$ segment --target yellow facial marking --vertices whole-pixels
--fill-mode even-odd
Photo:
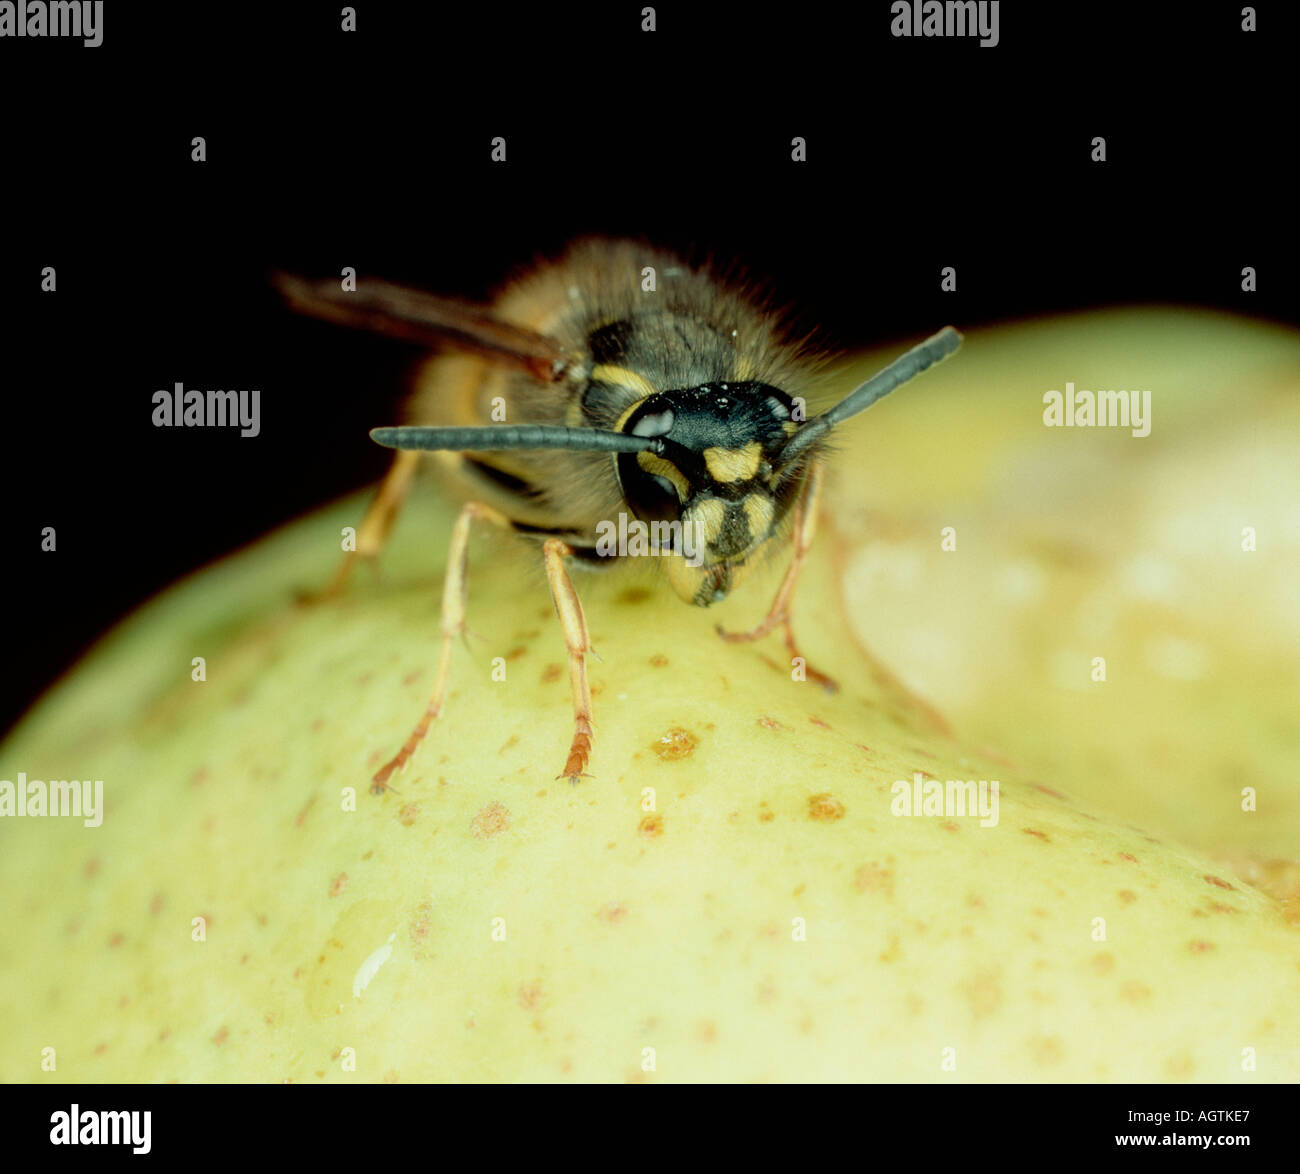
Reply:
[[[743,507],[748,523],[752,542],[757,542],[763,539],[769,532],[774,515],[774,501],[763,493],[752,493],[743,500]]]
[[[715,543],[721,534],[726,515],[726,504],[717,498],[703,498],[690,508],[683,516],[683,523],[688,521],[696,527],[697,540],[707,546]]]
[[[750,480],[757,474],[762,457],[762,449],[759,441],[752,441],[742,448],[734,449],[715,447],[704,449],[702,453],[708,472],[718,483],[730,483]]]
[[[708,566],[692,567],[681,556],[659,560],[666,572],[669,583],[680,598],[690,604],[706,606],[730,594],[747,578],[756,562],[752,557],[741,562],[731,561]]]
[[[637,408],[641,406],[642,400],[637,400],[630,404],[619,416],[614,425],[614,430],[619,431],[623,431],[626,422]]]
[[[649,474],[665,477],[677,490],[679,501],[685,501],[689,493],[689,484],[675,465],[652,453],[643,451],[636,454],[637,463],[642,470]]]

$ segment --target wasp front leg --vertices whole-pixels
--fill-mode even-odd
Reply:
[[[574,732],[567,760],[561,777],[567,777],[573,785],[584,776],[591,748],[593,734],[590,687],[587,675],[586,656],[591,647],[581,603],[563,562],[574,555],[573,548],[561,540],[552,538],[545,542],[543,548],[546,572],[557,614],[560,621],[569,658],[570,679],[574,711]]]
[[[502,525],[509,525],[504,516],[490,507],[475,501],[463,505],[454,525],[449,550],[447,571],[444,578],[441,620],[441,645],[434,685],[422,717],[397,754],[373,776],[371,791],[377,795],[388,789],[388,781],[391,776],[404,770],[433,723],[440,715],[445,698],[454,641],[465,630],[468,542],[471,525],[477,519],[487,519]]]
[[[783,631],[785,645],[792,659],[797,658],[803,662],[806,679],[819,683],[829,692],[837,691],[838,685],[832,678],[812,668],[799,651],[793,634],[791,612],[795,589],[815,534],[822,475],[820,465],[814,464],[811,468],[796,506],[793,530],[793,558],[766,617],[748,632],[728,633],[718,626],[717,631],[723,640],[738,643],[758,640],[768,635],[779,626]]]

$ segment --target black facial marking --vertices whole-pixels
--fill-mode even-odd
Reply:
[[[783,419],[768,400],[784,405],[792,402],[777,389],[757,382],[708,383],[695,388],[661,392],[661,397],[675,411],[676,419],[670,436],[675,441],[698,452],[711,447],[738,448],[757,440],[765,450],[784,441]],[[642,410],[663,410],[652,405]]]
[[[787,440],[783,425],[789,419],[793,401],[784,393],[766,384],[754,382],[708,383],[694,388],[663,391],[646,398],[622,425],[624,431],[635,435],[640,422],[671,413],[672,426],[662,436],[672,449],[699,454],[710,448],[738,449],[758,441],[765,459],[774,460]],[[694,481],[700,464],[671,458],[690,480]]]
[[[636,515],[646,521],[670,519],[680,516],[681,508],[703,493],[737,505],[753,492],[768,492],[766,479],[787,438],[783,425],[790,417],[793,401],[781,390],[759,382],[722,382],[656,393],[642,400],[621,426],[625,434],[654,436],[662,443],[657,455],[675,468],[687,484],[680,499],[672,482],[641,467],[636,454],[619,454],[616,468],[624,496]],[[757,442],[762,452],[753,477],[720,480],[710,472],[703,454],[709,449],[740,450]],[[728,509],[730,531],[717,545],[730,553],[747,549],[751,538],[745,514],[737,508]],[[792,500],[788,489],[774,501],[776,517],[783,516]]]

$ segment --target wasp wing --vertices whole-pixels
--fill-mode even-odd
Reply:
[[[354,291],[344,291],[335,279],[314,281],[286,273],[274,273],[271,280],[292,310],[320,319],[427,346],[449,344],[521,366],[543,382],[557,382],[575,358],[547,336],[499,319],[483,307],[374,279],[360,279]]]

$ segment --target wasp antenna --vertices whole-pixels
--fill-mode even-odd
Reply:
[[[619,431],[542,425],[454,427],[399,426],[374,428],[369,435],[380,446],[407,451],[503,451],[507,450],[617,452],[661,451],[661,438],[633,436]]]
[[[953,326],[946,326],[864,382],[832,408],[807,422],[794,434],[781,452],[781,464],[786,467],[798,456],[824,437],[839,424],[864,410],[903,384],[952,354],[961,346],[962,336]]]

